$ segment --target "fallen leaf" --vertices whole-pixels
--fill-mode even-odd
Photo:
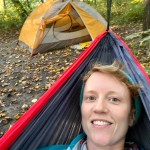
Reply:
[[[0,118],[5,117],[7,115],[4,113],[0,113]]]
[[[34,99],[30,102],[34,103],[38,100],[36,99]]]
[[[18,114],[14,116],[14,119],[17,120],[22,116],[19,114]]]

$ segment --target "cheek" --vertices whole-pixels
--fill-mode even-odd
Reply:
[[[87,108],[83,105],[85,104],[82,104],[81,109],[81,113],[82,119],[86,117],[87,113]]]
[[[89,131],[89,124],[90,116],[91,114],[89,109],[88,106],[84,105],[82,105],[81,110],[82,123],[82,127],[84,131],[86,134],[87,135]]]
[[[114,114],[118,119],[118,121],[123,122],[124,122],[128,123],[130,118],[130,109],[128,108],[124,109],[120,109],[115,111]],[[116,112],[117,112],[117,113],[116,114]],[[118,112],[119,112],[119,113],[118,114]]]
[[[88,105],[82,104],[81,109],[81,110],[82,124],[84,121],[84,124],[87,120],[88,119],[90,118],[91,113],[90,109]]]
[[[85,125],[86,127],[86,119],[87,121],[86,117],[87,119],[87,114],[83,105],[82,103],[81,109],[81,113],[82,123],[82,127],[85,133],[85,127],[86,129]]]

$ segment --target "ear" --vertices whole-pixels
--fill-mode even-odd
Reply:
[[[134,125],[135,117],[135,109],[132,109],[130,113],[129,120],[129,127],[132,127]]]

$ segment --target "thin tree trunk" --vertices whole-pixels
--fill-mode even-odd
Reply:
[[[18,12],[18,14],[19,14],[21,18],[26,18],[28,15],[27,11],[25,10],[23,6],[20,2],[19,0],[11,0],[15,7]]]
[[[6,8],[7,10],[6,2],[7,1],[3,0],[4,12],[6,15]]]
[[[3,5],[5,10],[6,8],[6,4],[5,0],[3,0]]]
[[[95,7],[97,4],[97,0],[94,0]]]
[[[145,4],[144,13],[143,26],[143,31],[150,29],[150,0],[145,0]]]

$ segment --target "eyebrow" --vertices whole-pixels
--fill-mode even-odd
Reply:
[[[95,93],[93,94],[98,93],[93,90],[88,90],[90,91],[84,91],[85,94],[85,92],[88,93]]]
[[[108,91],[107,94],[119,94],[120,96],[120,92],[116,91]],[[87,95],[88,93],[91,94],[97,94],[97,92],[93,90],[86,91]],[[85,91],[84,92],[85,94]]]

